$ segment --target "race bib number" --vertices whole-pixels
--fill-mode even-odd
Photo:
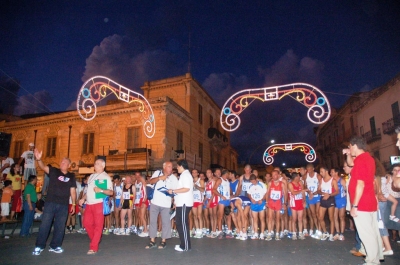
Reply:
[[[123,192],[122,196],[123,194],[123,197],[124,200],[129,200],[130,198],[130,193],[128,192]]]
[[[279,200],[281,197],[281,191],[271,190],[270,197],[271,199],[275,200]]]
[[[341,191],[341,195],[342,199],[344,197],[346,197],[346,192],[344,188],[342,188]]]
[[[254,193],[253,195],[252,193],[252,198],[257,201],[261,199],[261,194],[259,193]]]
[[[206,198],[209,199],[210,199],[212,195],[211,191],[206,191]]]
[[[200,197],[199,193],[195,193],[194,192],[193,197],[195,201],[200,201],[201,198]]]
[[[294,196],[295,200],[299,200],[303,199],[303,195],[304,194],[301,193],[297,194]]]
[[[316,186],[311,186],[307,188],[310,190],[313,194],[316,190]]]

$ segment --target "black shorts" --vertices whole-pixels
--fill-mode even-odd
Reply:
[[[320,202],[320,207],[326,208],[335,207],[335,197],[331,196],[326,200],[325,199],[324,201],[322,196]]]

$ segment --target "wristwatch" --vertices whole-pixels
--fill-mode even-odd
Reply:
[[[352,208],[358,208],[358,205],[352,205]]]
[[[101,193],[105,192],[103,191],[105,190],[100,190]]]

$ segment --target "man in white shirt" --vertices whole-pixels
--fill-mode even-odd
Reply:
[[[192,208],[194,200],[193,195],[193,178],[189,171],[188,164],[186,160],[179,160],[177,163],[177,168],[180,175],[179,181],[177,189],[169,189],[168,192],[170,194],[176,194],[175,198],[176,214],[176,225],[179,235],[180,241],[180,245],[175,245],[175,250],[180,252],[187,251],[191,249],[190,235],[189,218],[189,213]]]
[[[88,185],[87,192],[79,202],[81,206],[86,202],[86,205],[84,215],[84,226],[90,239],[90,245],[89,250],[87,253],[88,255],[92,255],[97,253],[102,234],[104,224],[103,205],[103,198],[106,196],[113,196],[113,184],[111,179],[109,175],[104,171],[105,165],[105,161],[102,159],[97,159],[94,164],[94,168],[95,172],[89,177],[88,181]]]
[[[156,170],[153,174],[150,180],[150,184],[155,186],[154,189],[153,199],[151,201],[150,209],[149,213],[150,217],[149,233],[150,241],[146,248],[146,249],[150,249],[156,247],[155,238],[157,235],[157,225],[158,215],[161,214],[162,228],[162,240],[158,248],[162,249],[166,247],[166,239],[171,238],[171,229],[170,212],[172,201],[172,197],[166,195],[157,189],[164,187],[168,190],[169,189],[174,189],[178,186],[178,181],[175,175],[172,174],[172,162],[163,162],[163,170]]]
[[[27,181],[29,176],[32,175],[36,175],[35,159],[33,151],[35,146],[34,147],[34,143],[29,143],[29,150],[26,151],[22,154],[20,159],[18,163],[20,165],[23,159],[25,159],[24,170],[24,180]]]

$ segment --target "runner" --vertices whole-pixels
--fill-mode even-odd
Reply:
[[[191,212],[192,210],[194,221],[194,226],[196,230],[195,233],[194,237],[197,238],[202,238],[203,236],[202,227],[203,229],[203,194],[205,190],[205,187],[204,180],[200,179],[199,174],[197,169],[193,169],[192,171],[193,183],[194,181],[193,190],[193,196],[194,202]]]
[[[306,183],[306,189],[308,189],[309,203],[309,211],[310,227],[309,235],[316,239],[321,239],[322,234],[318,220],[317,213],[319,213],[320,201],[320,197],[317,191],[319,186],[320,180],[321,177],[314,171],[314,167],[311,163],[306,166],[307,171],[305,185]],[[313,228],[315,228],[315,233],[313,233]]]
[[[334,240],[344,240],[345,223],[346,204],[347,200],[346,197],[347,195],[346,182],[340,175],[340,171],[338,168],[334,168],[330,170],[331,175],[336,181],[338,185],[339,192],[335,197],[335,209],[334,216],[336,233],[334,237]]]
[[[246,226],[244,223],[244,216],[245,212],[244,209],[247,209],[247,214],[249,210],[251,202],[249,198],[248,197],[238,196],[240,197],[235,197],[231,199],[230,203],[229,210],[231,210],[230,215],[231,215],[235,225],[236,229],[238,235],[237,235],[236,239],[243,240],[247,240]]]
[[[289,201],[292,214],[292,225],[291,229],[292,233],[292,240],[297,240],[296,231],[296,222],[298,222],[299,239],[304,240],[305,238],[303,232],[303,211],[306,204],[305,195],[306,191],[298,173],[294,171],[291,175],[292,181],[288,185],[290,201]]]
[[[309,197],[308,192],[305,192],[305,195],[306,205],[303,211],[303,228],[304,226],[303,235],[305,236],[309,236],[307,228],[308,227],[308,223],[307,216],[311,216],[311,213],[309,207]],[[306,188],[306,183],[307,173],[306,168],[305,166],[301,166],[299,169],[300,176],[302,184],[303,184],[304,188]],[[314,223],[313,218],[310,218],[310,224],[312,228],[314,225]]]
[[[207,169],[206,174],[206,175],[209,180],[207,183],[206,188],[206,197],[207,203],[205,203],[207,207],[205,211],[206,219],[208,219],[208,215],[211,224],[211,233],[208,233],[208,237],[214,238],[217,237],[217,213],[219,197],[214,195],[213,191],[217,177],[212,173],[211,169]],[[210,228],[210,226],[207,226],[207,228]]]
[[[324,233],[322,235],[320,239],[325,241],[329,237],[329,241],[334,241],[333,237],[334,229],[334,221],[335,201],[335,197],[339,192],[337,182],[330,176],[327,168],[321,165],[320,170],[320,175],[323,176],[318,189],[318,193],[322,196],[321,200],[321,204],[319,208],[319,223],[321,228]],[[328,213],[330,224],[330,233],[328,233],[326,227],[324,217],[325,219],[325,213],[328,208]]]
[[[245,172],[239,179],[239,184],[238,191],[240,195],[241,196],[248,197],[247,191],[251,183],[249,179],[252,172],[251,166],[248,164],[246,164],[244,168],[244,172]],[[245,220],[245,223],[249,226],[252,219],[250,212],[250,210],[248,214],[244,216]],[[250,235],[251,237],[251,231],[250,226],[248,232],[248,236]]]
[[[147,198],[146,191],[146,183],[144,177],[139,173],[141,172],[135,172],[135,179],[136,177],[135,186],[136,191],[135,202],[135,213],[138,219],[138,228],[137,233],[139,237],[148,237],[148,228],[147,224],[146,215],[147,209],[149,205]]]
[[[251,239],[257,239],[264,240],[265,220],[265,209],[266,203],[265,198],[267,190],[265,186],[262,182],[258,181],[256,176],[253,174],[251,174],[250,177],[251,184],[248,190],[248,194],[251,201],[250,207],[253,220],[253,226],[254,232]],[[260,221],[261,227],[260,232],[260,236],[258,236],[258,221]]]
[[[220,169],[216,169],[215,174],[217,176],[218,176],[220,171],[221,177],[217,179],[215,185],[213,189],[213,193],[214,195],[219,197],[220,199],[218,203],[217,218],[217,227],[221,230],[218,235],[218,239],[222,239],[223,235],[222,218],[223,220],[224,214],[224,207],[229,206],[230,204],[230,184],[228,178],[229,172],[230,171],[226,170],[221,171]],[[228,223],[228,231],[226,232],[230,233],[232,231]]]
[[[122,191],[122,195],[121,206],[122,206],[121,213],[121,226],[120,231],[116,234],[119,235],[130,235],[130,229],[132,225],[132,218],[133,204],[135,196],[136,190],[135,192],[135,187],[132,183],[132,179],[131,176],[126,176],[125,179],[125,184],[123,187]],[[125,219],[127,215],[127,227],[125,230]]]
[[[122,190],[123,183],[121,182],[121,178],[119,175],[115,175],[113,176],[114,188],[114,211],[115,225],[114,234],[116,234],[120,232],[121,225],[120,216],[122,206],[121,202]]]
[[[272,180],[268,188],[267,194],[266,198],[268,207],[268,233],[266,239],[268,241],[272,239],[273,227],[273,223],[275,218],[276,231],[275,240],[281,240],[279,235],[281,220],[281,210],[286,210],[287,206],[286,200],[284,200],[282,204],[282,198],[286,198],[285,194],[287,193],[286,185],[283,182],[279,180],[280,176],[278,170],[272,170]]]

